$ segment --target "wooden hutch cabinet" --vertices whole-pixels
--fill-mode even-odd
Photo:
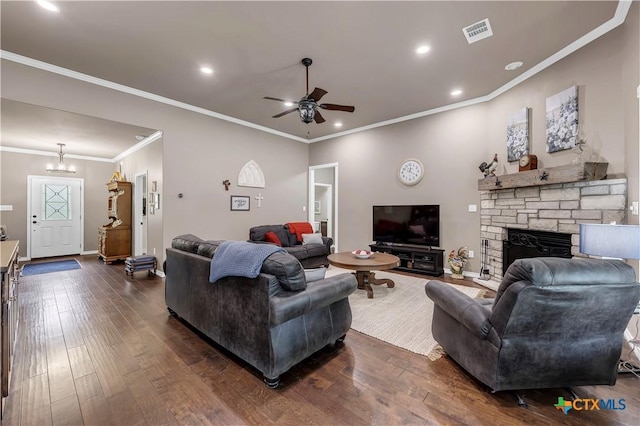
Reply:
[[[132,231],[131,227],[132,217],[132,186],[131,182],[121,181],[112,181],[107,184],[107,188],[109,193],[107,210],[110,223],[99,228],[99,236],[98,247],[99,255],[105,263],[109,264],[117,260],[124,260],[131,255],[131,247],[132,243],[131,239]]]

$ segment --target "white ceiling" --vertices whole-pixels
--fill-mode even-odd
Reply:
[[[30,58],[166,98],[166,102],[181,102],[185,108],[203,108],[213,115],[305,141],[321,140],[341,133],[434,112],[439,109],[490,98],[586,43],[586,39],[601,35],[620,22],[616,1],[427,1],[281,2],[271,1],[197,2],[118,1],[58,2],[60,13],[50,13],[31,1],[1,1],[1,50],[5,59],[28,63]],[[60,131],[59,138],[82,134],[86,129],[47,126],[44,113],[34,115],[40,119],[36,127],[18,110],[29,109],[23,104],[16,108],[4,99],[2,105],[2,146],[28,146],[43,135],[27,135],[39,126],[47,129],[47,143],[57,149],[52,132]],[[296,112],[277,119],[272,116],[288,108],[278,102],[261,99],[265,96],[298,100],[305,94],[305,70],[299,61],[306,56],[314,60],[309,70],[310,90],[317,86],[328,91],[321,102],[356,106],[354,113],[321,110],[326,123],[303,124]],[[468,45],[461,29],[485,18],[489,18],[494,36]],[[92,148],[88,141],[87,155],[113,157],[114,152],[138,141],[126,140],[98,153],[95,133]],[[513,61],[522,61],[525,66],[515,71],[506,71],[504,66]],[[429,44],[432,51],[419,57],[414,50],[421,44]],[[214,68],[214,74],[206,77],[198,70],[203,64]],[[457,99],[449,93],[456,87],[464,91]],[[344,124],[340,130],[333,125],[337,120]],[[69,126],[82,126],[78,121],[69,121]],[[131,129],[137,134],[151,129]],[[82,143],[78,143],[77,152],[82,153]],[[13,137],[7,139],[6,128]]]

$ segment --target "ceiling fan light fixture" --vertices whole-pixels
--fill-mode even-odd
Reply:
[[[314,121],[318,124],[324,123],[326,120],[322,115],[319,109],[331,110],[349,112],[354,112],[355,106],[350,106],[327,103],[319,103],[320,99],[329,92],[325,90],[317,87],[311,92],[309,92],[309,73],[308,69],[312,62],[311,58],[303,58],[301,62],[306,67],[306,94],[300,101],[296,102],[288,101],[284,99],[267,96],[262,98],[272,100],[284,103],[285,106],[290,107],[297,104],[297,107],[291,108],[273,116],[273,118],[278,118],[298,111],[302,122],[308,124]]]
[[[315,114],[315,106],[313,102],[307,101],[300,101],[299,104],[299,112],[301,120],[305,123],[310,123],[313,121]]]

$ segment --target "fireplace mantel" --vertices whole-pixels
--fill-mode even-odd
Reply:
[[[536,186],[583,181],[598,180],[605,178],[608,165],[606,162],[581,162],[567,165],[520,172],[498,176],[493,176],[478,180],[478,191],[489,191],[512,188]]]

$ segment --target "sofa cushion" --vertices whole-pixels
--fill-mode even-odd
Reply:
[[[312,244],[323,244],[322,235],[321,233],[314,233],[310,234],[302,234],[302,240],[303,245]]]
[[[307,257],[325,256],[329,254],[327,247],[323,244],[308,244],[308,245],[301,246],[306,249],[306,253]]]
[[[306,281],[303,267],[296,258],[287,253],[281,252],[277,252],[272,254],[264,260],[261,270],[264,273],[276,276],[281,285],[285,290],[294,291],[304,290],[306,287]]]
[[[285,248],[288,253],[292,255],[297,259],[302,260],[300,259],[305,259],[308,257],[308,253],[307,246],[301,245],[295,245],[297,246],[287,247]]]
[[[282,243],[280,239],[274,231],[269,231],[265,233],[265,241],[269,242],[281,247]]]
[[[215,252],[218,247],[224,240],[209,240],[204,242],[200,243],[197,250],[197,254],[205,257],[212,258]]]
[[[194,235],[190,234],[184,234],[176,237],[172,240],[172,248],[192,253],[197,253],[198,247],[204,240]]]
[[[297,235],[293,232],[290,230],[289,225],[284,224],[283,228],[288,242],[288,246],[295,246],[300,244],[301,243],[297,241]]]
[[[282,247],[288,247],[290,239],[289,238],[289,232],[281,225],[263,225],[250,228],[250,235],[249,237],[250,241],[266,241],[265,236],[266,233],[271,231],[275,233],[278,238],[281,242]],[[294,237],[295,240],[295,234]]]

